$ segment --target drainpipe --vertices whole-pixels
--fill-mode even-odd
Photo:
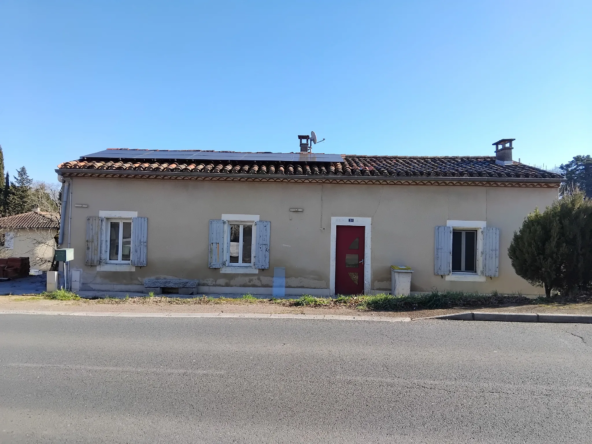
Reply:
[[[69,197],[68,195],[69,203],[69,213],[68,232],[68,248],[72,247],[71,246],[71,234],[72,216],[73,186],[73,178],[69,179]]]
[[[63,245],[64,235],[65,220],[67,208],[68,201],[68,197],[70,185],[70,179],[64,179],[64,182],[62,190],[61,214],[60,219],[60,228],[58,240],[58,245],[61,246]]]

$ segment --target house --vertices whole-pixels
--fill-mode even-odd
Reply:
[[[518,292],[538,295],[541,291],[516,275],[506,254],[513,235],[529,212],[546,207],[556,199],[562,176],[513,161],[513,138],[496,141],[495,156],[463,157],[430,157],[310,154],[308,136],[300,136],[301,153],[242,153],[236,152],[109,149],[60,164],[56,171],[64,186],[62,246],[73,246],[76,255],[71,267],[81,290],[146,291],[147,287],[161,286],[164,292],[177,292],[167,284],[154,284],[154,279],[174,279],[199,283],[198,293],[317,295],[388,293],[391,283],[390,265],[404,265],[413,268],[412,291]]]
[[[38,208],[33,211],[21,214],[0,218],[0,258],[17,258],[28,257],[31,268],[47,271],[51,266],[56,245],[56,239],[60,224],[60,217],[59,213],[42,212]]]

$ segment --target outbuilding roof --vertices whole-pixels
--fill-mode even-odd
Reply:
[[[23,229],[52,228],[59,228],[60,220],[60,216],[58,213],[42,212],[33,211],[16,215],[0,218],[0,228],[7,229]]]
[[[395,179],[436,180],[465,179],[505,181],[533,180],[546,182],[559,183],[563,176],[517,162],[507,165],[497,165],[495,156],[448,156],[444,157],[408,156],[341,155],[342,162],[310,162],[302,161],[292,162],[270,161],[189,160],[185,159],[164,158],[166,151],[160,150],[153,152],[159,154],[153,158],[143,150],[127,150],[130,156],[117,159],[93,158],[88,156],[60,164],[57,171],[62,175],[111,177],[120,176],[139,175],[146,177],[170,176],[195,177],[242,178],[246,180],[260,178],[313,179],[361,179],[391,180]],[[138,151],[143,151],[143,159],[132,158]],[[171,152],[171,156],[178,152]]]

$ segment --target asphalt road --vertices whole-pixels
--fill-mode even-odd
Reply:
[[[559,325],[440,321],[400,323],[289,320],[83,317],[30,315],[0,315],[0,443],[79,443],[316,442],[478,443],[540,442],[557,443],[592,442],[592,325]]]

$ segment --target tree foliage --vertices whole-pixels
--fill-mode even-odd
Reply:
[[[526,218],[520,230],[514,234],[508,253],[517,274],[535,286],[543,286],[548,297],[553,289],[569,294],[576,290],[589,289],[592,283],[592,201],[585,199],[583,192],[575,192],[565,196],[541,213],[537,210]]]
[[[34,182],[31,191],[30,200],[34,207],[39,207],[40,211],[47,212],[53,212],[55,213],[60,211],[61,204],[60,197],[60,186],[57,184],[42,182]]]
[[[2,148],[0,145],[0,196],[5,186],[4,165],[4,160]]]
[[[0,205],[1,216],[6,216],[10,214],[10,200],[11,190],[10,177],[8,172],[6,174],[4,185],[4,189],[2,191],[0,198],[1,198]]]
[[[19,214],[31,211],[36,208],[44,212],[59,212],[61,207],[60,196],[60,188],[58,184],[52,184],[44,182],[34,182],[29,176],[24,166],[17,171],[17,176],[12,184],[9,173],[6,174],[6,179],[5,186],[0,196],[0,216],[7,216]]]
[[[574,157],[571,161],[566,164],[562,164],[559,168],[561,172],[565,177],[565,182],[563,190],[568,193],[572,190],[581,190],[588,198],[592,198],[592,157],[589,155],[580,155]]]
[[[24,166],[17,170],[17,175],[14,181],[14,183],[11,189],[11,195],[9,198],[9,206],[11,214],[20,214],[33,210],[32,189],[33,180],[29,176],[25,167]]]

